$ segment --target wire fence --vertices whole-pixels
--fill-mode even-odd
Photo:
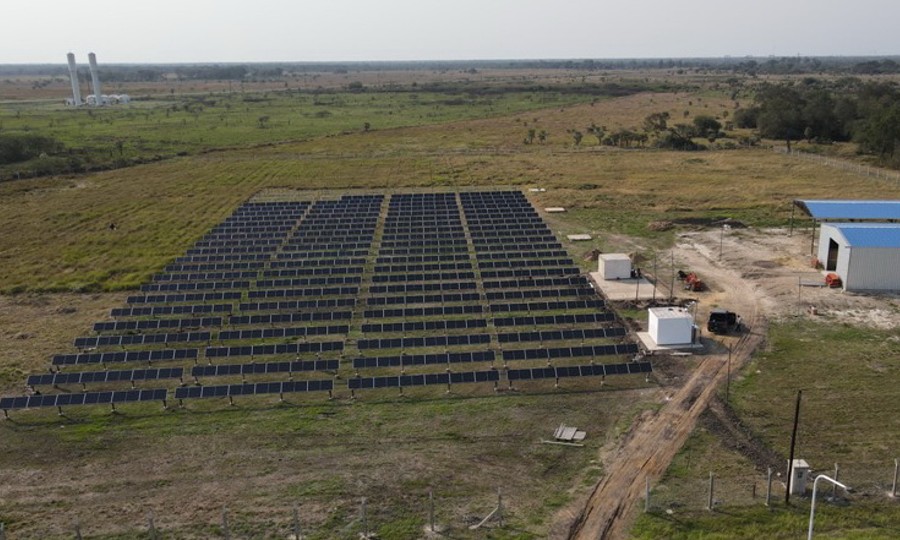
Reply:
[[[776,153],[787,155],[795,158],[818,163],[823,165],[868,177],[894,181],[900,183],[900,172],[853,162],[852,161],[810,153],[804,152],[791,148],[789,151],[787,147],[781,146],[774,146],[773,149]]]

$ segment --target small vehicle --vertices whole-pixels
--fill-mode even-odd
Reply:
[[[741,322],[740,317],[735,313],[724,309],[718,308],[711,310],[708,321],[707,326],[708,331],[717,334],[726,334],[735,331],[739,331],[741,327]]]

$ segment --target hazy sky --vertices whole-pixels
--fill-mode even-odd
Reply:
[[[4,0],[0,12],[4,21],[0,39],[0,63],[64,63],[66,52],[73,51],[82,63],[89,51],[97,52],[99,63],[297,61],[467,59],[686,57],[797,55],[900,55],[900,3],[896,0],[681,0],[178,0],[114,1]]]

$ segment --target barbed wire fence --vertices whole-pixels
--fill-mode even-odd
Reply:
[[[811,153],[803,152],[793,148],[789,149],[783,146],[772,146],[775,152],[799,159],[818,163],[826,166],[869,177],[900,182],[900,172],[878,167],[853,162],[848,160]]]

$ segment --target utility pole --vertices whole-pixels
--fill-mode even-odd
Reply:
[[[787,480],[788,483],[785,495],[785,504],[790,505],[790,498],[792,483],[793,466],[796,438],[799,420],[802,390],[798,390],[796,401],[794,420],[791,439],[789,460]]]

